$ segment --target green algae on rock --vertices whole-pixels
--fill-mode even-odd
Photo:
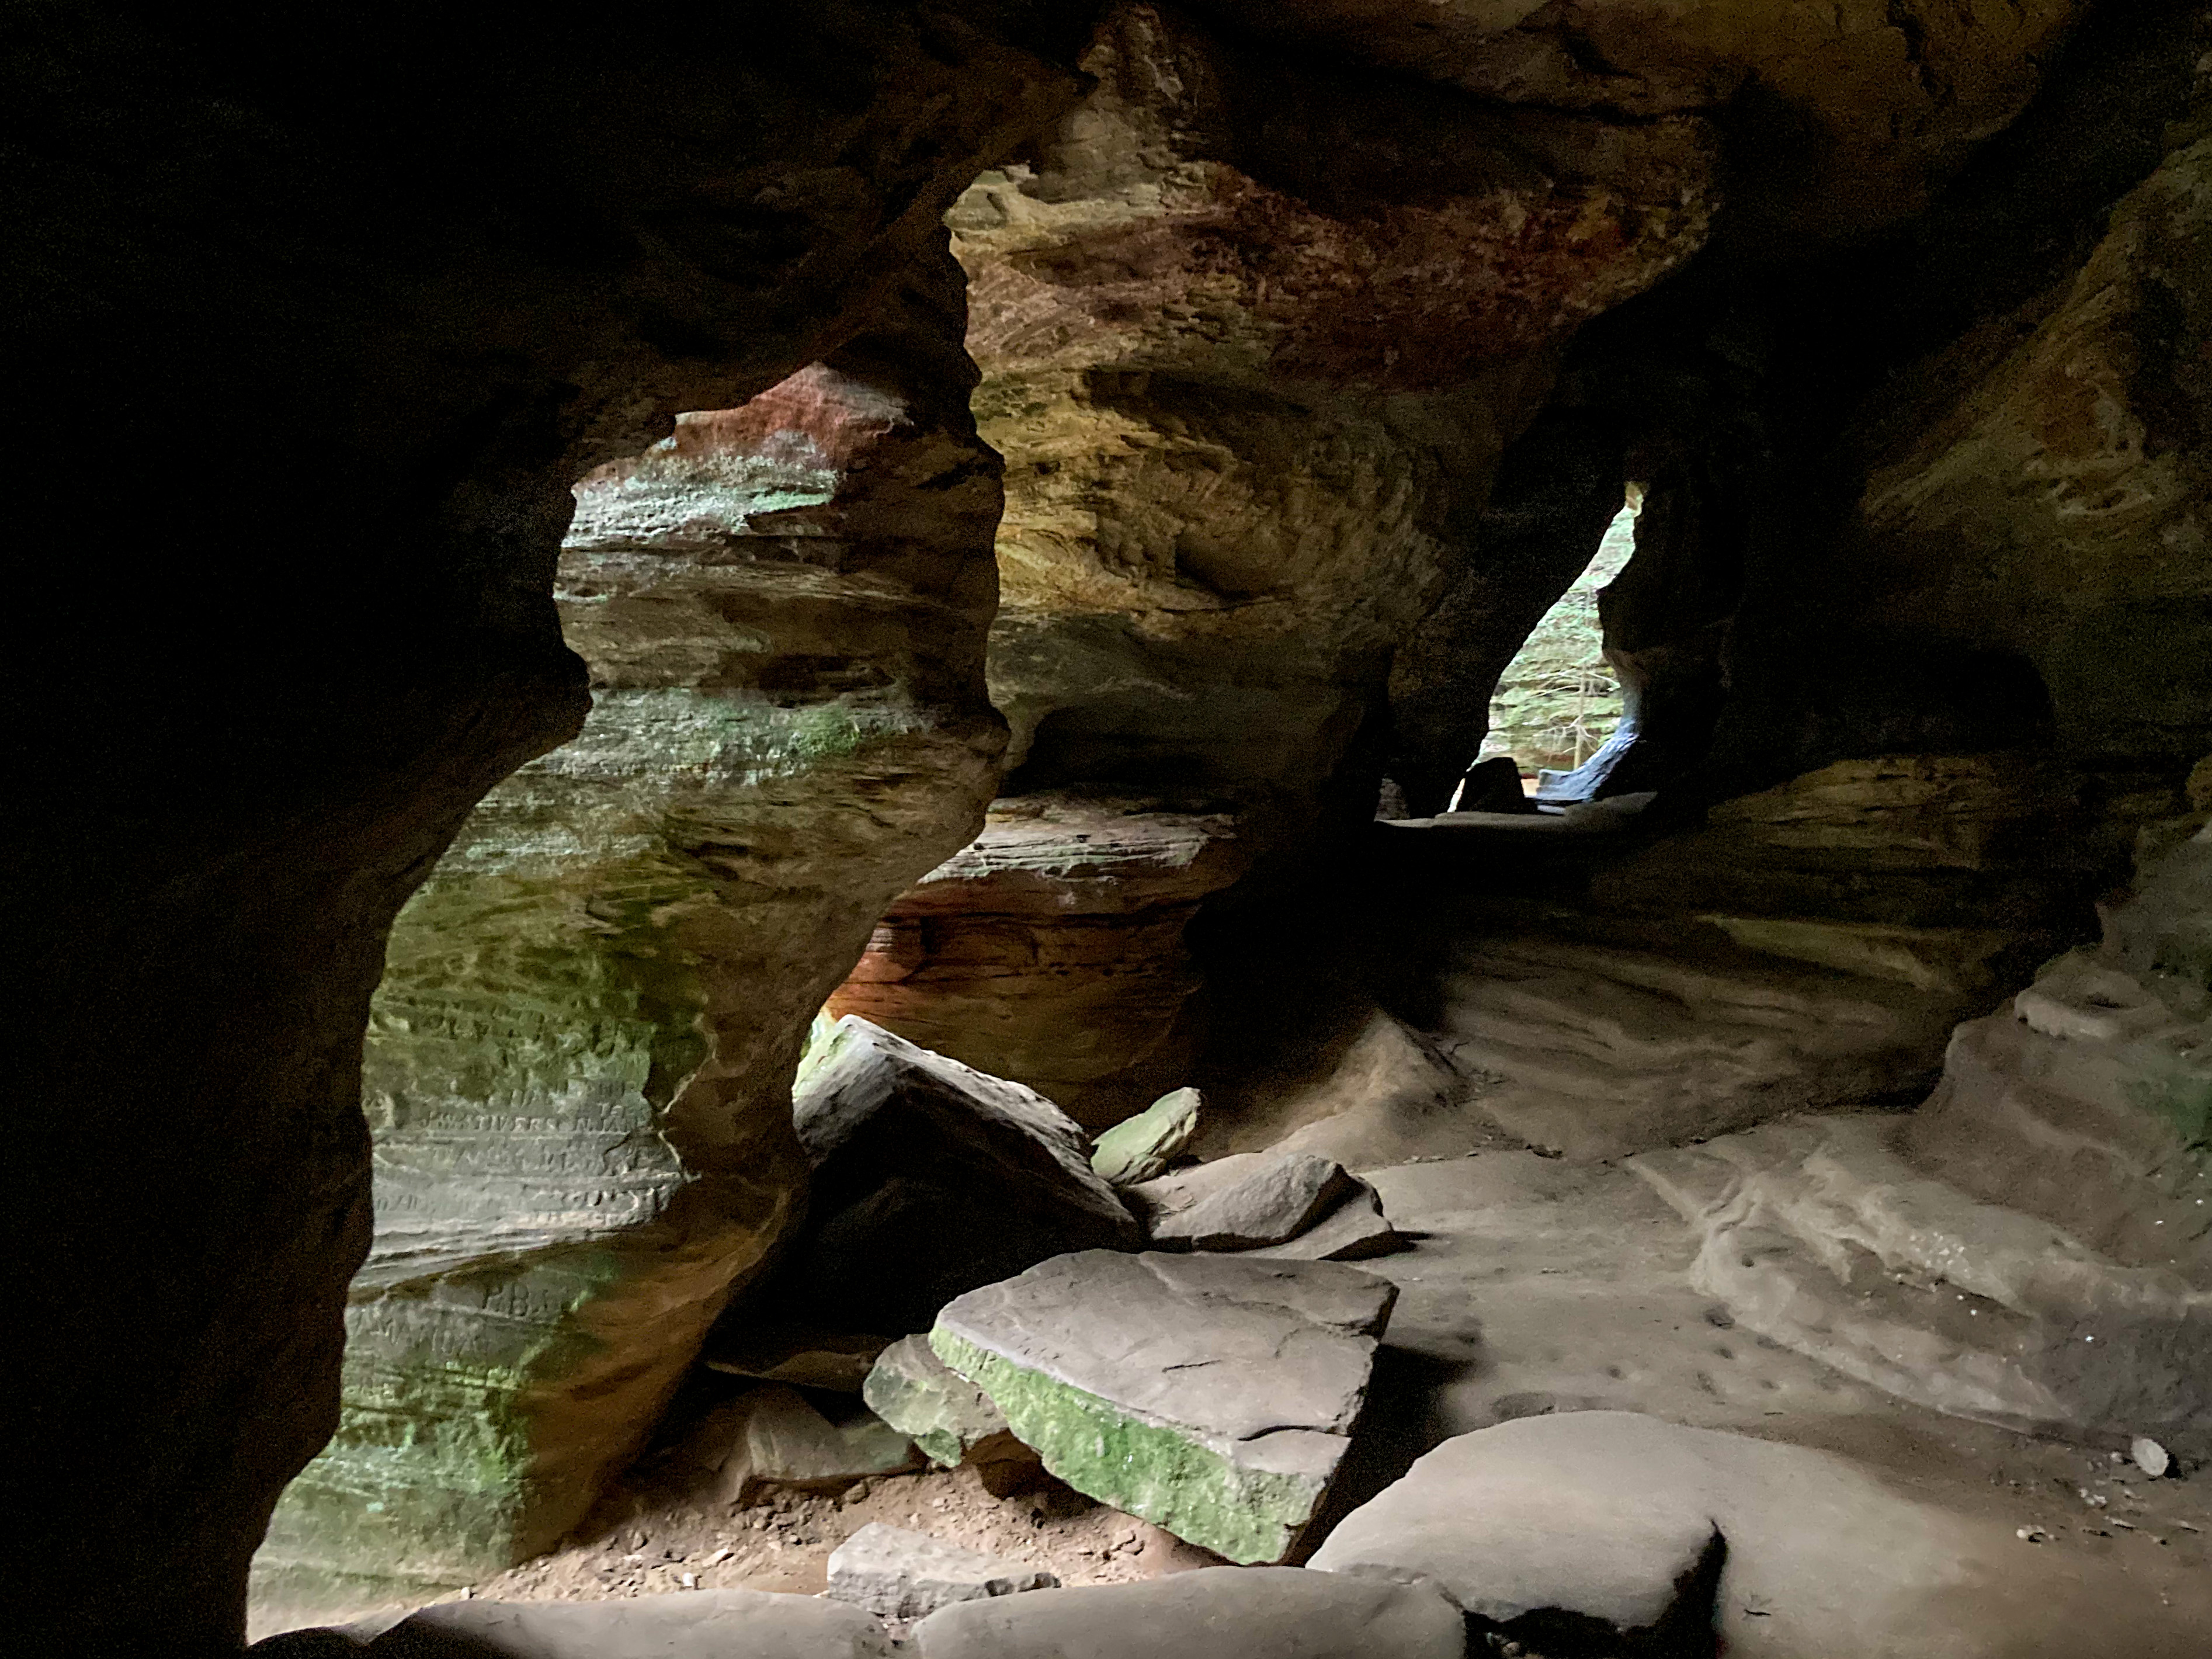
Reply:
[[[1103,1179],[1118,1187],[1148,1181],[1165,1174],[1169,1163],[1188,1144],[1197,1131],[1203,1099],[1198,1089],[1185,1087],[1164,1095],[1144,1111],[1104,1132],[1095,1141],[1091,1166]]]
[[[350,1294],[341,1419],[333,1442],[287,1492],[257,1565],[263,1608],[325,1615],[461,1586],[548,1547],[585,1514],[606,1478],[636,1452],[726,1302],[796,1221],[808,1182],[788,1095],[807,1018],[856,961],[884,903],[974,835],[992,789],[1004,728],[981,695],[999,471],[968,417],[958,278],[940,240],[873,329],[739,409],[683,417],[667,441],[585,479],[556,582],[568,639],[592,666],[596,705],[580,737],[493,791],[398,920],[364,1052],[364,1091],[376,1169],[375,1242]]]
[[[1235,1561],[1249,1565],[1284,1560],[1327,1494],[1363,1402],[1375,1349],[1397,1292],[1389,1282],[1337,1264],[1087,1251],[1060,1257],[948,1304],[928,1338],[939,1359],[982,1389],[1050,1472],[1073,1487]]]

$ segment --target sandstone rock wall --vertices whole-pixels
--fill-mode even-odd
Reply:
[[[806,1188],[788,1097],[805,1024],[859,954],[884,903],[973,833],[994,785],[1004,727],[981,697],[999,470],[967,416],[960,277],[939,239],[869,328],[828,358],[733,410],[681,416],[672,438],[583,480],[556,586],[566,635],[592,670],[595,706],[579,738],[502,783],[477,811],[395,927],[370,1024],[363,1081],[376,1166],[377,1232],[349,1304],[344,1409],[336,1442],[290,1489],[257,1567],[264,1606],[321,1607],[458,1585],[551,1545],[641,1442],[723,1304],[796,1219]]]
[[[345,1284],[369,1244],[369,1143],[356,1101],[360,1042],[390,921],[483,792],[520,763],[574,734],[585,712],[583,671],[561,645],[550,588],[574,481],[656,441],[678,410],[729,408],[836,348],[855,305],[905,266],[898,240],[1050,111],[1069,87],[1056,32],[1086,23],[1061,7],[823,5],[787,16],[688,9],[611,37],[606,20],[338,4],[307,9],[29,9],[7,20],[0,108],[11,156],[4,367],[9,450],[21,471],[9,521],[27,630],[9,678],[11,1048],[26,1079],[11,1146],[23,1197],[9,1212],[31,1328],[10,1395],[15,1464],[53,1547],[9,1568],[23,1650],[191,1655],[235,1649],[248,1559],[276,1494],[334,1427]]]

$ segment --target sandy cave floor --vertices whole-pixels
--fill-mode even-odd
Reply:
[[[1686,1280],[1692,1245],[1671,1212],[1631,1172],[1512,1150],[1367,1171],[1413,1248],[1364,1265],[1402,1287],[1355,1450],[1316,1533],[1395,1477],[1415,1455],[1445,1437],[1532,1413],[1600,1407],[1639,1410],[1684,1423],[1816,1446],[1850,1455],[1917,1495],[2037,1533],[2038,1570],[2063,1577],[2069,1560],[2116,1565],[2140,1598],[2212,1629],[2212,1470],[2151,1481],[2106,1451],[2046,1442],[1909,1407],[1739,1328]],[[1051,1570],[1067,1585],[1119,1583],[1214,1564],[1208,1553],[1059,1486],[996,1498],[964,1469],[878,1478],[837,1495],[770,1492],[740,1507],[669,1493],[641,1474],[615,1492],[574,1544],[464,1591],[493,1599],[602,1599],[715,1587],[819,1593],[835,1546],[872,1520],[911,1528]]]

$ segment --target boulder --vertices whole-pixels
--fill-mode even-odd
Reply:
[[[915,1621],[954,1603],[993,1599],[1031,1590],[1059,1588],[1060,1580],[1051,1572],[958,1546],[923,1534],[873,1522],[863,1527],[832,1553],[828,1565],[828,1595],[892,1621]]]
[[[1471,1627],[1547,1651],[1707,1652],[1738,1659],[2056,1659],[2085,1651],[2180,1655],[2202,1648],[2184,1613],[2148,1605],[2119,1567],[2075,1554],[2056,1559],[2027,1542],[2016,1502],[1996,1493],[1974,1511],[1942,1506],[1850,1460],[1824,1451],[1679,1425],[1635,1413],[1589,1411],[1521,1419],[1450,1440],[1416,1462],[1406,1476],[1341,1521],[1311,1561],[1318,1570],[1434,1585],[1465,1611]]]
[[[1131,1202],[1145,1215],[1149,1236],[1157,1245],[1209,1250],[1235,1250],[1281,1243],[1301,1234],[1354,1194],[1354,1179],[1334,1160],[1309,1153],[1285,1152],[1231,1155],[1181,1174],[1142,1183],[1130,1189]]]
[[[1280,1244],[1256,1248],[1242,1254],[1262,1259],[1316,1261],[1353,1261],[1386,1255],[1402,1247],[1406,1242],[1387,1218],[1379,1194],[1368,1183],[1354,1176],[1355,1188],[1338,1206],[1308,1230]]]
[[[1343,1578],[1290,1568],[1231,1569],[1197,1569],[1150,1582],[1063,1590],[1052,1595],[968,1602],[944,1609],[922,1621],[912,1633],[923,1659],[1160,1659],[1163,1655],[1220,1659],[1462,1659],[1466,1637],[1462,1616],[1440,1595],[1424,1587]]]
[[[1395,1285],[1338,1263],[1246,1261],[1233,1257],[1087,1251],[1063,1256],[952,1301],[940,1314],[929,1344],[951,1368],[982,1388],[1053,1474],[1081,1492],[1239,1563],[1279,1562],[1288,1555],[1332,1483],[1363,1403],[1377,1342],[1396,1296]]]
[[[921,1462],[908,1437],[865,1410],[833,1422],[793,1388],[773,1384],[755,1389],[710,1412],[684,1441],[675,1460],[709,1474],[714,1495],[726,1502],[742,1501],[760,1484],[836,1489],[871,1476],[905,1472]]]
[[[1197,1131],[1203,1097],[1195,1088],[1184,1087],[1162,1097],[1146,1110],[1103,1133],[1096,1140],[1091,1159],[1093,1170],[1113,1186],[1122,1187],[1151,1181],[1164,1175],[1171,1161],[1188,1144]]]
[[[314,1659],[349,1651],[380,1659],[889,1659],[894,1650],[880,1622],[860,1609],[809,1596],[725,1589],[588,1602],[453,1601],[422,1607],[372,1636],[364,1626],[350,1642],[346,1632],[295,1632],[257,1646],[256,1654]],[[319,1650],[307,1646],[304,1638],[333,1635],[346,1644]]]
[[[814,1168],[813,1208],[779,1293],[781,1304],[851,1329],[926,1330],[939,1309],[956,1296],[1073,1249],[1134,1246],[1139,1229],[1121,1200],[1091,1169],[1083,1131],[1048,1101],[1021,1085],[982,1074],[848,1014],[822,1033],[794,1095],[793,1121]]]
[[[1012,1434],[1005,1416],[981,1389],[950,1370],[936,1355],[925,1337],[913,1335],[887,1347],[861,1388],[864,1401],[889,1425],[910,1437],[925,1455],[942,1468],[967,1463],[985,1469],[987,1484],[993,1484],[989,1471],[1006,1465],[1033,1465],[1036,1455]]]

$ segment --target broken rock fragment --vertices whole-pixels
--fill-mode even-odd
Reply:
[[[1357,1182],[1335,1160],[1310,1153],[1282,1152],[1233,1155],[1132,1188],[1132,1199],[1146,1216],[1150,1237],[1157,1245],[1208,1250],[1235,1250],[1282,1243],[1302,1234],[1353,1194]]]
[[[725,1501],[741,1501],[758,1485],[836,1488],[871,1476],[904,1472],[921,1462],[908,1437],[865,1410],[834,1422],[793,1388],[768,1384],[710,1412],[686,1439],[678,1458],[711,1474],[714,1492]]]
[[[1062,1256],[954,1300],[940,1314],[929,1344],[951,1369],[983,1389],[1051,1473],[1078,1490],[1241,1564],[1283,1560],[1329,1489],[1364,1401],[1376,1347],[1397,1292],[1390,1283],[1337,1263],[1252,1261],[1234,1257],[1086,1251]]]
[[[1017,1468],[1034,1468],[1036,1454],[1014,1437],[1003,1413],[982,1390],[945,1365],[922,1336],[908,1337],[887,1348],[861,1388],[868,1407],[898,1431],[910,1437],[923,1453],[941,1468],[969,1463],[982,1470],[986,1486],[996,1492]]]
[[[1261,1259],[1328,1261],[1361,1260],[1387,1254],[1402,1247],[1407,1241],[1390,1224],[1378,1194],[1370,1185],[1354,1177],[1355,1190],[1331,1212],[1307,1231],[1281,1244],[1255,1249],[1242,1254]]]
[[[996,1598],[1036,1589],[1057,1588],[1060,1581],[1051,1572],[976,1551],[911,1530],[872,1522],[833,1551],[828,1565],[828,1595],[889,1620],[911,1622],[954,1603]]]
[[[789,1307],[844,1328],[908,1332],[926,1330],[939,1308],[956,1296],[1073,1249],[1133,1247],[1139,1230],[1120,1197],[1091,1170],[1082,1129],[1044,1097],[920,1048],[854,1015],[831,1025],[794,1093],[794,1126],[813,1165],[812,1212],[781,1292]]]
[[[1198,1127],[1202,1099],[1199,1090],[1185,1087],[1162,1097],[1144,1111],[1109,1128],[1097,1138],[1091,1158],[1092,1169],[1112,1186],[1121,1187],[1152,1180],[1165,1174],[1170,1162],[1189,1143]]]

